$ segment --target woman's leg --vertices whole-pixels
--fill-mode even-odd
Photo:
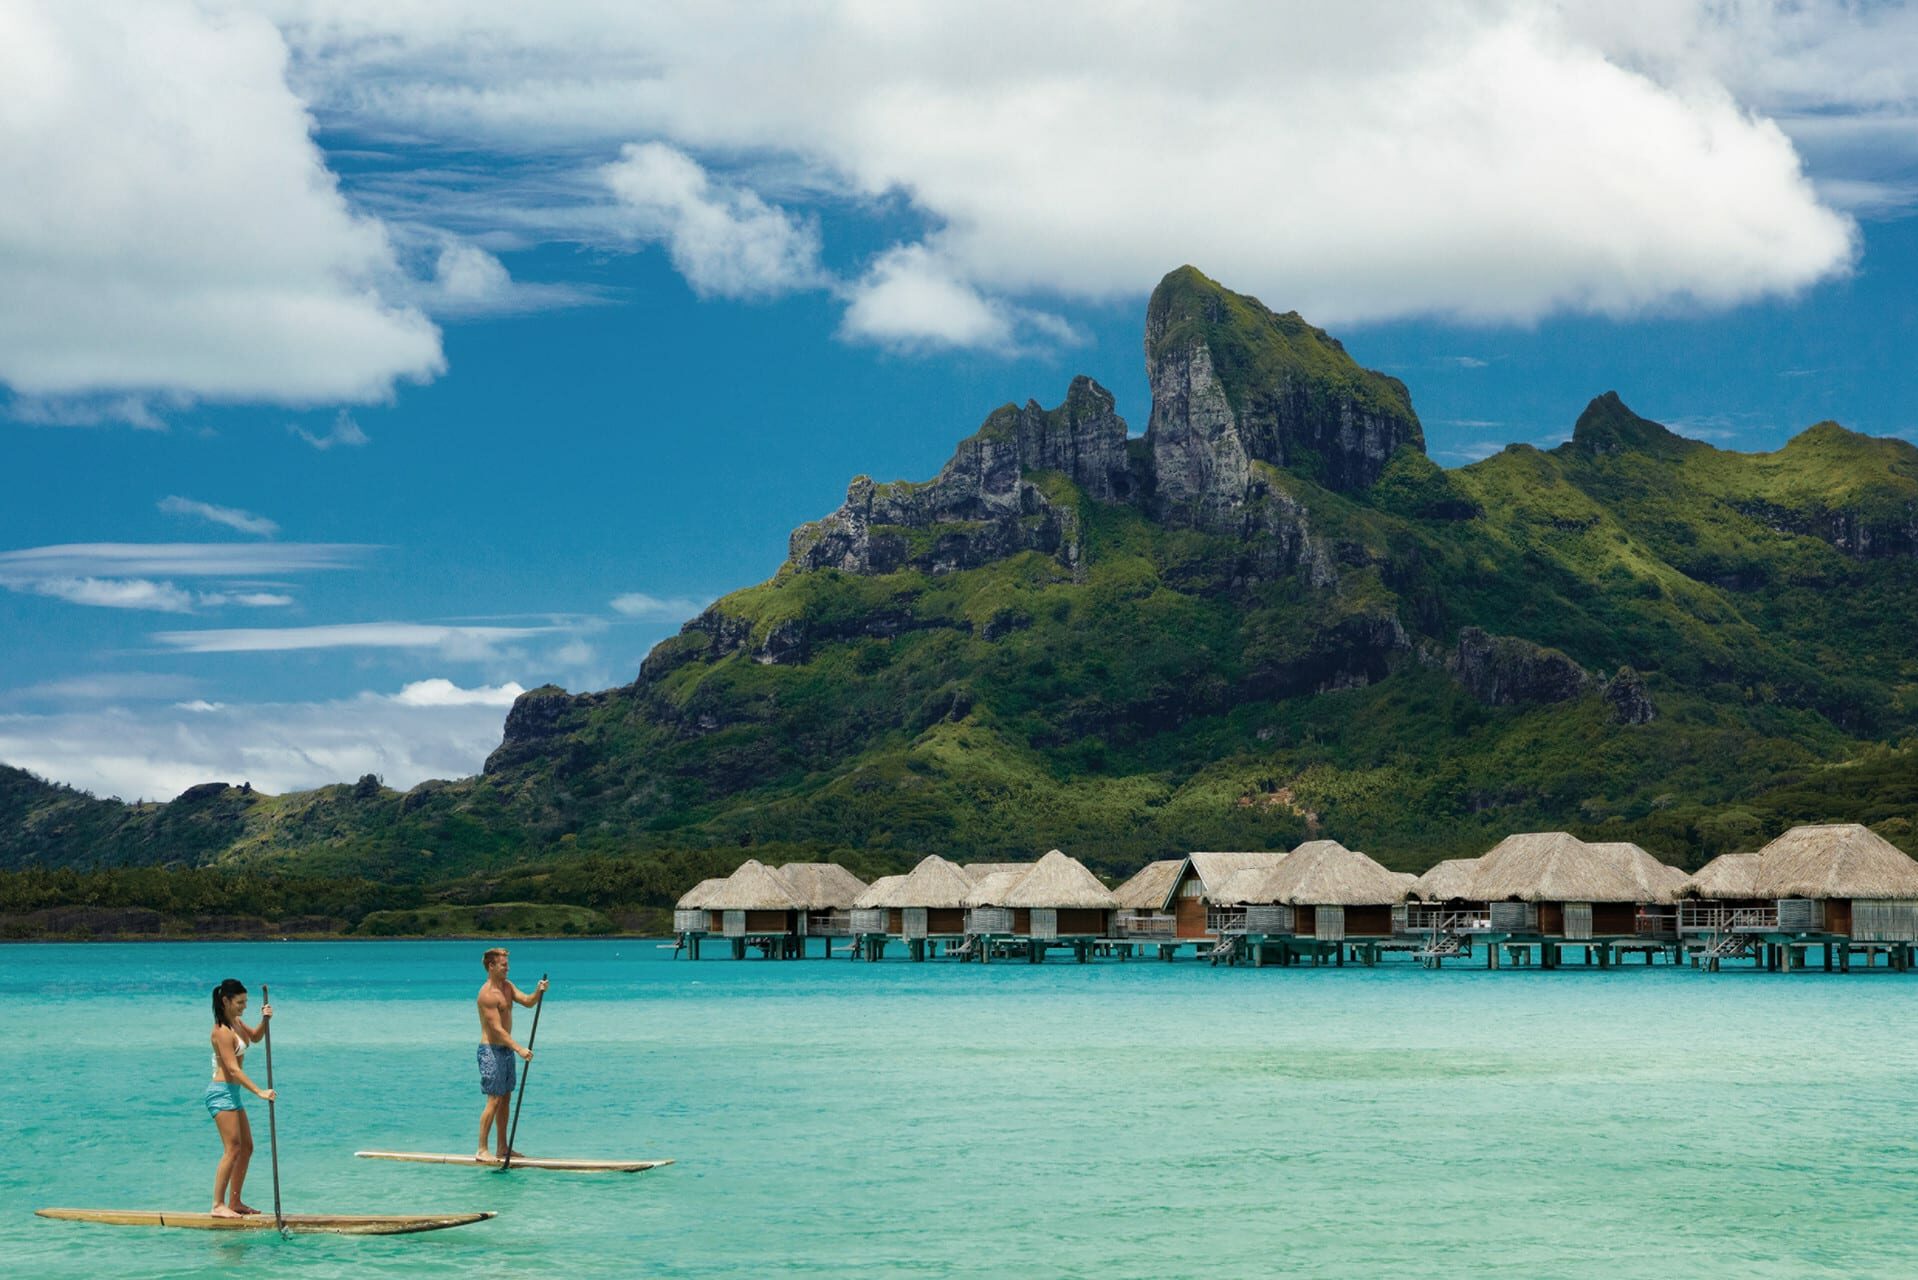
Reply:
[[[240,1145],[235,1157],[229,1183],[229,1207],[240,1214],[256,1212],[242,1202],[242,1190],[254,1148],[250,1122],[245,1111],[236,1113],[239,1117]]]
[[[242,1143],[242,1127],[245,1122],[244,1111],[221,1111],[214,1116],[223,1145],[223,1152],[216,1170],[212,1213],[217,1216],[234,1216],[234,1212],[225,1205],[232,1170]]]

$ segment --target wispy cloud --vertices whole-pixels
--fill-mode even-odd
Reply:
[[[128,395],[97,396],[16,397],[6,407],[6,417],[25,425],[55,427],[92,427],[125,424],[139,430],[167,431],[167,423],[158,415],[150,398]]]
[[[174,674],[143,672],[105,672],[63,678],[22,687],[4,695],[8,701],[43,701],[76,702],[156,700],[173,701],[190,696],[201,688],[199,679]]]
[[[181,652],[196,653],[278,652],[333,649],[436,649],[451,657],[477,658],[491,656],[501,644],[563,630],[552,626],[523,627],[465,626],[386,621],[291,628],[212,629],[155,633],[154,640]]]
[[[271,519],[236,508],[220,506],[171,494],[156,505],[162,513],[197,518],[242,532],[264,537],[271,537],[278,533],[279,525]]]
[[[642,592],[628,592],[615,597],[610,602],[611,609],[627,618],[661,621],[679,621],[698,615],[710,600],[682,596],[658,597]]]
[[[315,543],[86,543],[53,545],[0,552],[0,581],[20,576],[113,576],[256,577],[355,568],[378,547],[365,544]]]
[[[1486,359],[1470,355],[1447,355],[1435,357],[1435,363],[1442,366],[1463,370],[1474,370],[1488,367],[1491,362]]]
[[[323,435],[317,435],[296,424],[289,424],[288,431],[315,449],[324,452],[339,447],[362,447],[370,442],[370,438],[347,411],[339,410],[329,431]]]
[[[8,581],[4,584],[15,590],[58,599],[74,604],[86,606],[182,613],[193,612],[194,594],[168,581],[141,579],[110,579],[83,577],[47,577],[16,582]]]

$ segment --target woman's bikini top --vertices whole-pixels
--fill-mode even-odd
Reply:
[[[234,1035],[236,1064],[242,1062],[249,1043],[245,1036],[236,1031]],[[223,1069],[216,1049],[211,1055],[213,1072],[216,1079],[221,1076]]]

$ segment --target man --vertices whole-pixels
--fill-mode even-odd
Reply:
[[[476,1162],[505,1161],[508,1152],[510,1111],[516,1080],[515,1055],[530,1062],[533,1052],[512,1038],[512,1014],[514,1003],[529,1008],[541,1001],[548,984],[543,978],[531,995],[522,992],[509,981],[509,952],[502,947],[486,950],[482,960],[488,975],[477,996],[482,1039],[477,1049],[481,1086],[486,1102],[482,1114]],[[488,1153],[488,1129],[497,1129],[497,1158]]]

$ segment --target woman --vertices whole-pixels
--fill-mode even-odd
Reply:
[[[262,1005],[259,1026],[249,1028],[241,1018],[249,1001],[246,987],[230,977],[213,989],[212,1078],[203,1099],[217,1126],[225,1148],[216,1171],[211,1215],[217,1217],[239,1217],[259,1212],[243,1203],[240,1195],[253,1149],[252,1131],[243,1104],[242,1088],[271,1103],[277,1093],[259,1088],[245,1073],[240,1062],[249,1046],[263,1037],[272,1006]]]

